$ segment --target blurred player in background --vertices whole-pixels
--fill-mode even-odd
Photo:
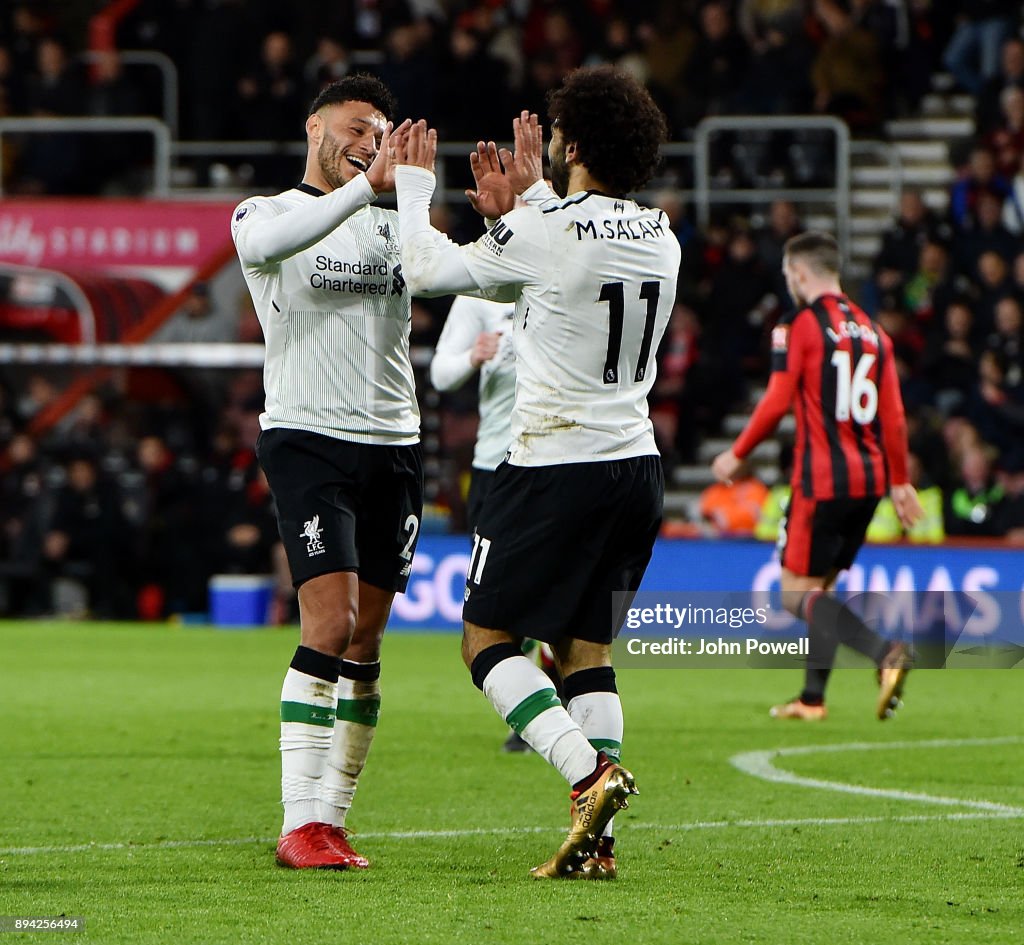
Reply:
[[[839,572],[851,567],[880,499],[887,491],[902,525],[908,529],[923,515],[915,490],[908,480],[906,424],[890,339],[875,322],[843,294],[840,284],[840,256],[837,242],[828,234],[809,232],[791,238],[785,245],[783,268],[789,293],[800,309],[781,320],[772,335],[772,373],[766,393],[733,446],[716,457],[711,468],[719,480],[729,482],[755,447],[773,432],[792,404],[797,422],[791,496],[780,531],[782,606],[809,624],[810,653],[803,692],[794,700],[771,708],[772,717],[817,721],[826,718],[825,689],[840,642],[871,658],[879,671],[878,719],[886,719],[898,705],[910,663],[908,649],[902,644],[889,642],[869,628],[830,591]]]
[[[256,451],[275,498],[278,523],[299,600],[301,634],[281,694],[281,734],[283,829],[277,848],[277,862],[286,867],[340,869],[370,865],[348,843],[345,820],[374,735],[379,706],[380,644],[394,595],[406,588],[420,524],[422,487],[418,408],[409,353],[410,298],[401,275],[396,212],[372,206],[377,194],[394,189],[388,148],[395,103],[388,89],[375,78],[354,75],[327,86],[314,100],[305,125],[308,147],[305,171],[301,184],[275,197],[246,199],[234,212],[231,230],[266,341],[266,404]]]
[[[553,132],[548,150],[555,192],[565,198],[554,206],[513,208],[513,194],[541,187],[540,126],[531,120],[516,122],[516,153],[502,152],[505,173],[477,183],[476,206],[493,197],[503,215],[479,241],[463,247],[439,240],[428,222],[437,135],[418,122],[396,152],[403,268],[414,291],[432,293],[479,291],[517,302],[512,331],[518,379],[510,451],[481,510],[465,590],[463,655],[472,677],[501,716],[572,785],[572,827],[560,850],[532,872],[536,878],[615,876],[610,820],[636,790],[631,773],[617,764],[624,724],[611,658],[616,591],[631,599],[648,564],[662,517],[664,482],[646,399],[655,378],[654,356],[674,303],[681,250],[663,211],[642,208],[626,196],[652,178],[666,133],[664,117],[640,83],[610,66],[572,72],[548,100]],[[569,703],[563,709],[547,676],[520,651],[525,636],[548,642],[554,648]]]

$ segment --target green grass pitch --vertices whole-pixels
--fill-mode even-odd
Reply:
[[[555,849],[567,825],[567,785],[537,757],[502,755],[503,728],[460,664],[456,635],[391,635],[385,642],[381,725],[351,817],[356,847],[374,862],[369,872],[300,873],[274,867],[273,843],[279,824],[276,714],[281,680],[296,641],[294,630],[224,631],[154,626],[40,624],[0,623],[0,915],[83,915],[88,925],[70,941],[113,943],[584,943],[962,943],[1003,945],[1024,940],[1024,676],[1018,671],[920,671],[910,676],[902,712],[890,723],[873,720],[874,677],[866,669],[838,671],[830,695],[831,719],[822,725],[769,720],[766,707],[800,688],[796,671],[623,670],[619,678],[626,714],[625,760],[643,792],[617,820],[620,877],[615,883],[533,882],[527,871]],[[802,747],[834,748],[776,756],[772,764],[799,777],[913,795],[878,795],[763,780],[730,764],[737,753]]]

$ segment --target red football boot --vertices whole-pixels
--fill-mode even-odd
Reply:
[[[359,869],[367,869],[370,865],[369,860],[354,850],[347,839],[348,833],[344,827],[333,826],[329,828],[331,842],[336,852],[346,860],[346,866]]]
[[[312,822],[295,829],[279,839],[276,850],[276,861],[280,866],[296,869],[321,869],[342,870],[351,865],[348,858],[336,849],[332,826],[321,822]]]

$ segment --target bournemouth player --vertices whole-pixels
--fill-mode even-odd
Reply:
[[[395,592],[405,590],[418,534],[422,503],[419,415],[409,354],[410,299],[401,274],[396,213],[372,205],[378,193],[393,189],[389,144],[394,101],[386,87],[373,77],[351,76],[326,87],[314,101],[305,124],[308,146],[304,177],[299,186],[273,197],[247,199],[234,210],[232,233],[266,341],[265,403],[257,452],[274,495],[279,525],[300,603],[301,639],[284,680],[281,698],[281,735],[283,830],[276,852],[279,864],[295,868],[365,868],[369,863],[349,846],[344,824],[375,730],[379,707],[380,643]]]
[[[651,179],[666,130],[664,118],[644,88],[622,72],[605,66],[574,71],[549,98],[553,130],[549,151],[555,192],[566,198],[549,208],[510,208],[478,242],[462,247],[439,241],[428,220],[436,136],[420,122],[395,154],[404,272],[414,290],[435,293],[477,291],[517,301],[512,331],[518,377],[510,448],[481,510],[466,584],[463,655],[474,681],[503,718],[573,786],[572,825],[564,844],[532,874],[536,877],[610,877],[616,873],[608,824],[635,789],[632,775],[618,764],[624,722],[609,653],[616,623],[613,608],[638,588],[660,526],[664,479],[645,400],[655,378],[654,357],[674,301],[680,251],[664,212],[641,207],[625,196]],[[524,636],[550,643],[557,656],[569,706],[563,709],[547,676],[520,651]],[[517,155],[502,155],[516,192],[541,185],[539,169],[527,174]]]
[[[765,395],[733,447],[716,457],[711,467],[719,480],[730,481],[746,456],[772,431],[793,405],[797,431],[790,503],[780,531],[782,601],[785,608],[809,624],[810,652],[804,687],[798,698],[771,709],[776,718],[815,720],[826,718],[825,690],[838,645],[842,643],[872,658],[879,670],[878,719],[886,719],[897,707],[910,662],[906,646],[880,638],[830,592],[838,573],[853,563],[879,500],[888,491],[901,522],[908,528],[923,514],[914,489],[908,480],[906,427],[891,342],[882,329],[841,292],[839,247],[830,235],[811,232],[792,237],[785,245],[783,269],[790,295],[801,308],[773,329],[772,374]]]

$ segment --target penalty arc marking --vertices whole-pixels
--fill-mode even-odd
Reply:
[[[961,807],[1003,816],[1024,816],[1024,808],[984,800],[959,798],[890,788],[878,788],[799,775],[776,766],[775,760],[780,758],[816,754],[895,750],[936,749],[958,747],[982,747],[1020,743],[1024,738],[1017,736],[987,738],[943,739],[914,741],[874,742],[852,742],[838,744],[781,748],[740,753],[730,758],[730,763],[739,770],[761,780],[835,792],[952,807]]]

